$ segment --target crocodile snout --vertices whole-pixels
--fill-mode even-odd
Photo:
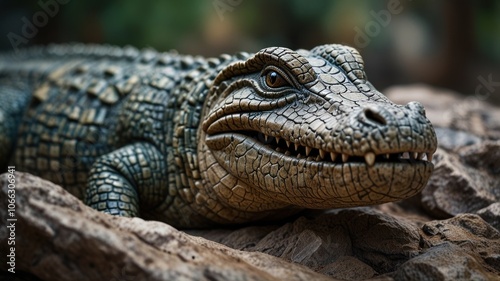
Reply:
[[[359,108],[351,113],[347,112],[347,118],[339,122],[333,138],[336,147],[340,148],[340,153],[355,156],[363,156],[370,155],[369,159],[387,155],[397,155],[404,158],[423,159],[425,155],[429,162],[437,146],[436,136],[433,127],[425,115],[425,111],[422,105],[417,102],[411,102],[403,106],[385,103],[383,104],[368,104]],[[372,164],[373,161],[366,162]]]
[[[394,106],[388,107],[386,104],[382,105],[370,105],[366,106],[359,111],[358,116],[358,120],[366,125],[378,127],[383,127],[388,125],[395,124],[403,118],[408,118],[415,119],[416,122],[423,123],[428,123],[426,119],[424,107],[418,102],[411,102],[402,107],[398,106]]]

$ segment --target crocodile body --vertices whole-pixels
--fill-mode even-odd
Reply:
[[[209,59],[130,48],[81,45],[56,45],[25,50],[14,56],[6,54],[0,57],[0,166],[15,165],[17,170],[29,172],[59,184],[94,208],[114,215],[137,216],[166,222],[178,227],[202,227],[214,224],[228,224],[283,217],[305,208],[335,208],[376,204],[403,199],[418,193],[425,185],[433,170],[431,159],[437,145],[434,131],[420,104],[395,105],[379,92],[367,81],[361,57],[356,50],[340,45],[319,46],[309,51],[274,47],[252,54],[225,55]]]

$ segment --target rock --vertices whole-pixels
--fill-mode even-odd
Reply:
[[[186,230],[186,232],[192,235],[198,236],[202,236],[207,239],[223,244],[234,249],[243,250],[247,250],[251,249],[263,238],[270,232],[278,228],[280,226],[251,226],[249,227],[243,227],[235,230],[227,229],[217,229],[209,230],[211,229],[198,230],[200,229],[192,230]]]
[[[323,271],[325,267],[329,267],[348,256],[352,260],[356,259],[359,263],[366,263],[368,267],[374,267],[378,273],[384,273],[392,271],[399,265],[418,253],[419,249],[419,237],[417,225],[403,219],[397,219],[369,208],[333,211],[314,218],[301,217],[276,229],[271,231],[259,241],[255,242],[255,246],[245,248],[249,251],[255,251],[267,253],[295,263],[301,264],[317,271],[328,272],[332,273],[332,271]],[[239,240],[248,235],[238,230],[239,236],[230,235]],[[238,244],[227,238],[223,243],[228,246]],[[361,272],[355,272],[351,275],[355,275]],[[336,274],[330,276],[339,278]],[[373,268],[369,272],[376,272]],[[365,275],[360,275],[358,279]]]
[[[482,218],[489,223],[498,230],[500,230],[500,202],[498,202],[492,204],[485,208],[481,209],[476,212]]]
[[[163,223],[135,218],[114,217],[92,210],[60,187],[29,174],[16,173],[16,273],[16,280],[306,280],[401,280],[412,277],[440,278],[470,276],[482,281],[500,274],[500,233],[477,215],[462,214],[447,220],[425,221],[420,217],[409,219],[368,207],[329,211],[325,213],[306,212],[301,216],[280,224],[237,228],[188,231],[191,235],[177,230]],[[7,252],[8,233],[5,228],[0,228],[0,251]],[[5,255],[0,258],[1,277],[10,277]],[[5,174],[0,176],[1,197],[6,198],[7,183]],[[0,213],[2,221],[7,221],[6,200],[0,200]],[[245,251],[230,248],[213,241],[217,241]],[[397,212],[399,208],[381,208]],[[211,237],[212,241],[199,236]]]
[[[432,248],[423,254],[409,261],[401,266],[397,271],[394,277],[395,280],[428,280],[445,281],[474,280],[481,281],[494,280],[495,276],[484,269],[476,259],[462,250],[457,246],[449,243],[445,243]]]
[[[374,277],[376,273],[371,267],[357,259],[351,256],[342,256],[335,261],[323,267],[319,272],[343,280],[353,280],[368,279]]]
[[[147,221],[137,218],[128,218],[114,217],[92,210],[60,187],[29,174],[15,173],[16,178],[15,239],[15,270],[19,272],[27,272],[42,280],[284,280],[333,280],[325,276],[303,267],[263,253],[238,251],[205,239],[188,235],[160,222]],[[0,178],[1,191],[0,214],[2,222],[7,222],[7,177],[4,173]],[[9,235],[5,226],[0,231],[0,249],[3,254],[8,252],[7,239]],[[2,255],[0,268],[5,271],[8,269],[6,255]]]
[[[417,224],[413,223],[402,218],[396,218],[374,210],[370,208],[359,208],[355,209],[345,210],[339,212],[316,218],[317,225],[323,221],[334,227],[340,223],[341,227],[348,230],[354,256],[371,266],[377,273],[385,273],[393,271],[400,265],[412,257],[417,255],[419,250],[419,237]]]
[[[484,214],[484,218],[489,222],[498,226],[500,219],[498,212],[492,206],[491,211],[487,211],[489,206],[500,202],[500,161],[500,141],[485,141],[478,144],[459,148],[456,153],[448,152],[442,149],[438,149],[434,159],[435,168],[434,172],[429,181],[427,186],[422,192],[422,206],[433,216],[439,218],[447,218],[462,213]]]
[[[436,127],[435,129],[436,135],[439,141],[439,147],[449,151],[452,151],[461,147],[470,145],[479,144],[482,142],[482,138],[471,133],[463,131],[453,129],[449,128],[442,128]]]
[[[463,251],[474,258],[479,264],[489,272],[494,272],[500,275],[500,232],[494,228],[477,215],[469,214],[460,214],[450,219],[441,221],[432,221],[427,223],[422,226],[420,233],[422,239],[421,244],[423,249],[431,249],[444,243],[451,243],[459,247]]]
[[[442,244],[451,244],[450,253],[462,252],[472,257],[478,267],[474,269],[475,274],[486,279],[500,273],[498,266],[500,255],[500,233],[477,215],[460,215],[448,220],[424,222],[410,220],[385,214],[371,208],[357,208],[355,209],[331,211],[318,216],[301,217],[274,230],[257,242],[253,241],[256,245],[247,249],[251,251],[262,251],[306,266],[335,278],[350,280],[360,280],[376,278],[392,280],[391,276],[400,280],[420,280],[418,279],[403,279],[412,276],[427,276],[427,268],[418,266],[423,261],[429,263],[440,273],[456,267],[459,272],[469,272],[467,259],[443,259],[441,264],[432,262],[436,254],[446,250],[439,250]],[[256,232],[254,228],[244,228],[233,232],[240,237],[246,236],[243,230],[247,229]],[[230,245],[236,244],[230,239],[224,239]],[[231,234],[236,240],[242,240]]]
[[[464,163],[472,167],[482,170],[483,173],[496,176],[500,175],[500,161],[498,161],[500,158],[500,140],[498,141],[485,141],[478,145],[474,145],[463,147],[457,150],[458,155],[462,159]],[[495,183],[500,183],[499,181]]]
[[[435,221],[427,223],[421,228],[422,241],[421,243],[424,249],[423,253],[403,264],[394,274],[394,280],[498,280],[500,276],[500,233],[484,221],[479,216],[464,214],[445,221]]]
[[[351,249],[351,243],[348,234],[344,229],[336,227],[333,228],[323,224],[319,225],[314,221],[302,217],[291,223],[286,224],[276,230],[269,233],[253,247],[248,250],[255,251],[264,252],[293,262],[302,264],[312,268],[317,269],[330,263],[342,256],[352,254]]]

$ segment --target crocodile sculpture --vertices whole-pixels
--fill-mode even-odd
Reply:
[[[425,116],[424,108],[417,102],[400,105],[393,104],[367,81],[362,58],[355,49],[340,45],[327,45],[296,51],[279,47],[266,48],[254,54],[243,53],[207,59],[131,48],[74,44],[32,48],[0,56],[0,169],[14,164],[17,170],[33,173],[60,185],[95,209],[115,215],[134,216],[163,221],[178,227],[203,227],[215,224],[229,224],[284,217],[305,208],[323,209],[377,204],[408,198],[423,189],[433,170],[432,158],[437,142],[433,127]]]

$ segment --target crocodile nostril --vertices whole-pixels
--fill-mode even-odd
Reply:
[[[386,125],[387,123],[386,119],[378,112],[375,110],[371,108],[365,108],[363,111],[366,118],[371,121],[377,124],[382,125]]]

